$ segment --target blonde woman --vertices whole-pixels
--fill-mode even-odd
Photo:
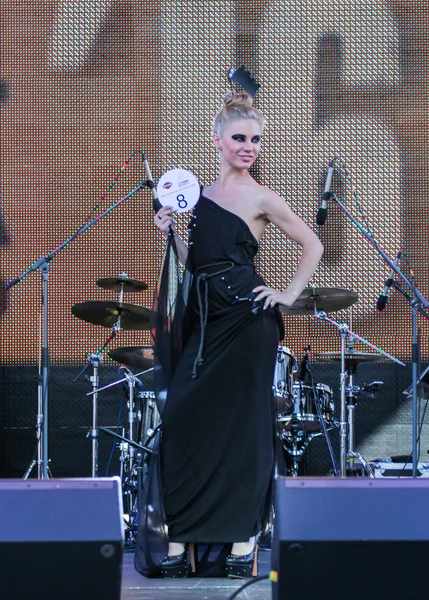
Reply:
[[[203,190],[191,217],[188,246],[175,234],[178,259],[191,271],[193,280],[188,303],[190,322],[189,334],[169,383],[167,399],[162,418],[161,473],[165,497],[164,502],[169,535],[169,552],[161,564],[163,576],[180,577],[188,573],[186,548],[189,543],[232,543],[231,553],[226,559],[226,573],[232,577],[248,577],[256,572],[256,546],[258,533],[263,529],[269,514],[274,465],[275,415],[272,386],[277,347],[284,334],[280,307],[289,307],[294,303],[318,265],[323,249],[319,239],[276,193],[257,183],[248,172],[260,152],[264,118],[252,105],[252,97],[244,93],[229,93],[214,122],[213,141],[220,158],[219,178]],[[286,290],[280,291],[267,287],[253,265],[259,241],[269,223],[273,223],[302,247],[302,254],[294,276]],[[167,234],[174,221],[170,206],[160,208],[154,219],[156,225]],[[275,264],[272,269],[281,269],[281,264]]]

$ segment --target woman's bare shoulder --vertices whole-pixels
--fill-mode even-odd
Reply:
[[[285,203],[285,201],[278,193],[271,189],[265,186],[258,184],[258,189],[256,194],[255,192],[255,200],[262,214],[266,214],[272,206],[278,206]]]

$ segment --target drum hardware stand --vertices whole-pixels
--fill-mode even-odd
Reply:
[[[135,441],[132,436],[126,438],[124,429],[122,435],[116,433],[107,428],[99,427],[99,430],[104,432],[122,441],[119,447],[121,451],[121,456],[120,460],[121,464],[121,470],[120,475],[121,480],[126,472],[132,473],[134,462],[130,460],[131,455],[134,457],[134,448],[138,450],[142,450],[150,454],[152,451],[149,445],[150,441],[161,427],[161,421],[154,428],[150,427],[145,431],[146,435],[146,440],[142,443]],[[129,448],[132,447],[133,450],[132,455]],[[128,468],[123,466],[128,462]],[[100,388],[99,391],[106,388]],[[154,408],[153,406],[152,411],[153,413]]]
[[[321,425],[322,431],[327,444],[330,457],[335,477],[339,477],[339,472],[337,462],[329,435],[325,420],[323,416],[320,404],[321,404],[321,400],[318,396],[316,392],[309,355],[307,353],[306,364],[306,369],[308,374],[310,378],[312,391],[315,405],[319,421]]]
[[[142,473],[143,467],[143,456],[142,451],[147,454],[152,454],[153,450],[146,445],[141,444],[122,435],[116,433],[107,428],[100,427],[99,430],[121,441],[119,446],[121,450],[121,469],[120,474],[122,485],[124,500],[124,507],[127,507],[128,520],[124,519],[126,527],[127,542],[133,542],[136,529],[136,525],[133,523],[133,519],[139,514],[139,497],[140,483],[143,479]],[[135,466],[126,474],[127,468],[125,465],[127,461],[129,462],[131,448],[137,450]],[[159,426],[152,433],[152,438]]]
[[[102,387],[87,393],[87,396],[93,395],[119,384],[127,382],[129,384],[130,392],[130,398],[128,422],[129,422],[131,433],[129,438],[122,438],[126,441],[134,444],[134,447],[139,448],[142,446],[134,441],[132,429],[136,416],[134,409],[134,391],[135,383],[138,377],[153,371],[153,367],[149,368],[134,375],[127,367],[127,371],[124,377],[118,380],[108,384]],[[146,398],[147,392],[140,392],[135,396],[142,398]],[[149,402],[149,406],[152,412],[155,410],[155,402],[153,405]],[[111,432],[100,427],[99,429],[108,432],[112,435],[118,435]],[[151,436],[148,433],[149,440]]]
[[[93,356],[101,356],[106,348],[114,338],[120,328],[120,316],[114,325],[110,334],[105,343],[97,350],[93,353],[86,353],[87,360],[86,364],[83,368],[73,380],[73,383],[77,382],[80,378],[87,370],[91,365],[92,367],[91,358]]]
[[[128,382],[129,392],[129,411],[128,409],[129,438],[116,433],[107,428],[99,427],[97,431],[102,431],[120,440],[120,475],[124,491],[128,487],[124,494],[130,494],[134,493],[135,484],[132,480],[132,476],[135,469],[135,449],[151,454],[152,451],[148,444],[159,428],[160,422],[156,428],[147,430],[147,438],[144,444],[137,442],[134,438],[134,426],[136,415],[134,401],[134,390],[137,377],[153,370],[153,367],[135,375],[127,368],[125,377],[96,390],[87,393],[87,395],[95,395],[104,390],[120,383]],[[131,510],[133,503],[130,499],[129,505]]]
[[[84,373],[91,366],[93,370],[93,374],[87,378],[90,382],[92,386],[92,390],[91,394],[93,399],[92,404],[92,427],[86,437],[91,439],[92,448],[91,461],[91,477],[98,477],[99,465],[98,459],[99,455],[98,413],[99,372],[99,369],[103,362],[103,352],[116,335],[120,327],[120,315],[113,327],[111,332],[105,343],[95,352],[87,354],[87,362],[85,366],[75,378],[72,382],[76,382]]]
[[[417,320],[419,311],[428,321],[429,317],[427,310],[429,307],[429,302],[422,294],[413,282],[402,272],[397,264],[384,252],[370,232],[365,229],[354,217],[341,201],[332,193],[332,199],[339,206],[349,219],[359,230],[375,249],[380,256],[390,267],[392,271],[392,286],[398,290],[405,298],[408,302],[412,311],[412,452],[413,478],[417,478],[418,454],[418,405],[417,390],[419,377],[420,363],[420,341],[418,333]],[[411,294],[405,291],[400,284],[393,280],[393,273],[396,273],[411,291]]]
[[[122,492],[124,499],[124,513],[128,515],[129,520],[127,525],[130,533],[131,530],[131,524],[133,508],[133,494],[135,494],[137,482],[133,478],[133,469],[130,468],[132,457],[134,457],[134,446],[131,444],[132,440],[125,438],[125,431],[123,428],[122,433],[122,437],[124,437],[124,441],[121,441],[119,445],[120,451],[120,477],[122,484]]]
[[[131,474],[133,470],[134,464],[134,446],[130,443],[134,441],[134,425],[136,418],[135,406],[134,399],[135,385],[137,378],[127,367],[125,377],[128,383],[129,391],[129,401],[128,399],[129,406],[128,417],[129,430],[128,432],[130,445],[129,448],[128,473]]]
[[[142,450],[148,454],[152,454],[153,450],[149,447],[147,445],[161,427],[161,422],[153,429],[148,430],[147,434],[147,438],[144,445],[138,442],[133,441],[115,432],[113,432],[108,428],[103,427],[99,427],[99,430],[109,435],[129,444],[134,446],[138,450]]]
[[[287,453],[293,458],[292,467],[288,470],[288,474],[293,477],[298,477],[298,472],[299,464],[306,449],[308,445],[308,441],[303,443],[299,449],[298,444],[298,435],[292,431],[292,441],[289,448],[285,448]]]
[[[135,472],[136,470],[137,489],[135,509],[137,516],[141,514],[142,507],[141,500],[142,500],[141,496],[141,492],[143,488],[143,455],[139,452],[137,452],[136,457],[136,465]],[[136,527],[138,526],[138,523],[133,526]]]
[[[363,467],[364,472],[370,477],[375,477],[374,471],[366,459],[359,453],[355,451],[355,424],[357,399],[361,392],[361,387],[353,385],[354,370],[349,368],[348,375],[348,384],[346,387],[347,411],[348,438],[347,457],[347,475],[351,476],[360,474],[358,469],[356,467],[357,460]],[[348,347],[349,351],[353,349],[353,340]],[[384,382],[377,382],[378,384],[382,384]]]
[[[134,390],[135,380],[137,376],[126,374],[124,378],[119,381],[107,385],[101,388],[98,387],[99,383],[98,371],[99,367],[102,363],[102,356],[97,353],[89,355],[89,360],[93,368],[93,376],[89,377],[92,384],[93,390],[85,395],[93,397],[93,419],[92,428],[86,437],[91,437],[92,443],[92,477],[98,477],[98,396],[99,392],[118,383],[126,381],[129,383],[130,394],[129,399],[129,419],[130,429],[129,434],[131,438],[127,441],[133,442],[133,426],[135,418],[134,405]],[[129,467],[131,473],[134,456],[134,448],[131,446],[129,450]],[[120,316],[114,326],[115,335],[120,326]],[[113,332],[109,339],[113,339],[114,335]]]
[[[129,444],[125,441],[121,441],[118,446],[118,447],[120,451],[120,459],[119,457],[120,465],[120,471],[119,475],[122,482],[123,481],[125,468],[125,463],[128,457]],[[122,428],[122,436],[125,440],[125,428]]]
[[[98,447],[99,443],[98,434],[98,397],[99,375],[99,369],[102,364],[103,360],[102,356],[95,353],[96,354],[90,354],[88,358],[88,364],[91,364],[93,371],[93,375],[89,377],[93,390],[93,395],[92,428],[87,435],[91,440],[92,444],[92,460],[91,477],[98,477]]]
[[[40,350],[42,379],[41,384],[41,406],[42,410],[38,413],[37,421],[40,425],[39,430],[41,434],[39,437],[40,450],[38,462],[40,465],[40,474],[42,479],[47,479],[49,475],[48,424],[48,409],[49,405],[48,398],[50,360],[48,328],[48,304],[49,278],[50,264],[57,254],[65,248],[79,236],[112,211],[124,201],[131,197],[141,189],[148,185],[148,181],[142,181],[130,192],[107,209],[102,213],[81,227],[57,247],[53,250],[38,259],[16,278],[8,282],[5,287],[6,291],[21,282],[26,276],[40,269],[42,281],[42,304],[43,308],[42,327],[42,341]]]
[[[143,455],[137,451],[134,472],[135,479],[133,481],[133,488],[129,495],[129,509],[127,526],[125,532],[126,543],[130,545],[134,544],[136,541],[136,536],[138,528],[138,517],[140,513],[140,495],[139,490],[142,490],[143,480]],[[135,497],[133,499],[133,493]]]
[[[98,412],[99,372],[99,368],[102,364],[103,360],[102,354],[111,341],[112,341],[121,327],[121,315],[120,312],[113,326],[111,334],[101,348],[94,353],[89,354],[87,364],[74,380],[75,382],[85,372],[90,364],[93,369],[93,374],[89,379],[92,384],[93,389],[91,393],[93,401],[93,409],[92,428],[88,433],[87,437],[91,438],[92,444],[92,462],[91,477],[98,477],[99,467],[98,461],[99,451]],[[135,417],[134,406],[134,388],[136,377],[128,369],[125,378],[128,381],[130,393],[129,398],[129,431],[130,439],[133,440],[133,429]],[[134,448],[130,445],[129,452],[129,471],[132,471],[134,456]],[[119,304],[123,304],[124,288],[125,281],[120,285],[119,298]],[[127,276],[126,272],[121,272],[119,277],[125,280]]]
[[[99,392],[104,391],[104,390],[119,384],[122,383],[127,382],[127,377],[124,377],[123,379],[117,380],[102,387],[97,390]],[[153,371],[153,367],[150,368],[133,375],[136,378],[149,372]],[[86,395],[88,396],[93,394],[95,392],[88,392]]]
[[[144,443],[144,446],[148,446],[148,445],[152,439],[161,427],[163,422],[159,421],[157,425],[153,428],[149,428],[146,432],[146,439]]]
[[[284,440],[289,447],[287,449],[283,444],[283,446],[286,451],[292,458],[292,467],[288,470],[288,474],[293,477],[298,477],[298,472],[299,464],[309,442],[307,438],[302,442],[300,449],[298,446],[300,425],[298,420],[297,403],[294,404],[291,422],[291,442],[287,439]]]
[[[99,427],[99,430],[107,434],[131,445],[135,448],[143,451],[147,453],[152,454],[153,450],[147,446],[132,440],[114,432],[107,428],[103,427]]]
[[[329,323],[338,329],[341,337],[341,367],[340,382],[341,400],[340,421],[339,425],[340,433],[340,477],[347,477],[347,456],[349,449],[347,439],[349,435],[347,417],[347,390],[346,383],[348,374],[347,374],[345,361],[346,347],[346,338],[348,334],[352,338],[360,341],[401,366],[405,366],[405,363],[397,359],[371,343],[362,337],[351,331],[348,325],[344,323],[339,323],[327,316],[326,312],[315,310],[314,317],[318,319]],[[352,426],[354,434],[354,419]]]

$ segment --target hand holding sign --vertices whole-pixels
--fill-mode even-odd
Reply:
[[[183,169],[176,168],[165,173],[160,179],[157,186],[157,192],[160,203],[164,206],[171,206],[174,212],[185,212],[190,210],[195,206],[199,199],[200,195],[200,188],[197,178],[190,172]]]

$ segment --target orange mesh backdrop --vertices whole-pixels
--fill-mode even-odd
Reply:
[[[133,151],[145,150],[155,179],[174,165],[190,169],[205,185],[217,177],[217,156],[211,144],[211,122],[228,87],[227,67],[245,64],[262,85],[256,101],[267,119],[262,154],[254,170],[255,177],[284,197],[313,229],[328,162],[336,156],[345,161],[352,181],[336,174],[332,189],[360,221],[363,212],[377,240],[392,258],[401,250],[405,252],[420,290],[428,296],[428,119],[427,78],[428,19],[426,3],[404,0],[248,1],[98,0],[3,0],[1,10],[1,142],[0,275],[4,283],[16,277],[43,254],[51,250],[83,224],[97,203],[101,211],[146,178],[138,154],[122,172],[121,167]],[[165,242],[154,227],[151,195],[144,189],[71,244],[51,262],[49,282],[49,337],[52,365],[84,365],[85,353],[101,347],[110,330],[73,318],[71,304],[92,300],[113,300],[118,296],[95,286],[97,278],[118,276],[122,271],[149,284],[149,291],[128,296],[125,300],[149,307]],[[376,311],[376,299],[390,270],[335,204],[330,204],[327,224],[318,231],[326,247],[323,262],[311,281],[312,286],[349,288],[360,294],[351,311],[341,311],[334,316],[386,351],[408,361],[411,356],[411,311],[402,297],[394,291],[384,313]],[[41,275],[36,271],[9,292],[0,323],[2,365],[36,365],[39,351]],[[269,285],[285,289],[299,259],[299,248],[274,227],[268,227],[261,243],[258,268]],[[307,342],[320,352],[340,349],[336,330],[307,316],[286,318],[286,344],[298,354]],[[113,346],[150,344],[148,332],[120,332]],[[423,359],[428,353],[428,326],[421,318]],[[186,216],[179,219],[179,232],[186,233]],[[404,259],[402,266],[409,276],[410,268]],[[361,208],[355,204],[353,185]]]
[[[38,257],[55,247],[81,225],[103,193],[108,192],[99,207],[105,208],[145,177],[137,156],[111,191],[107,190],[132,150],[146,150],[156,179],[170,166],[186,166],[205,184],[217,177],[217,161],[210,139],[211,121],[227,88],[226,68],[244,61],[263,85],[257,101],[268,121],[257,177],[285,198],[313,229],[323,175],[328,161],[336,155],[345,160],[369,224],[384,249],[393,257],[400,248],[408,254],[422,292],[427,294],[427,193],[428,189],[426,63],[427,18],[422,4],[403,2],[252,2],[197,2],[45,1],[33,3],[6,0],[2,5],[2,74],[9,91],[1,115],[1,172],[3,235],[1,274],[6,281],[18,275]],[[78,239],[52,262],[50,277],[50,340],[53,362],[80,362],[85,350],[99,348],[108,331],[79,321],[71,316],[71,304],[93,299],[114,299],[116,294],[96,288],[96,278],[118,275],[120,271],[148,282],[151,290],[127,300],[149,306],[164,243],[153,227],[150,195],[144,190]],[[359,293],[359,300],[350,313],[356,332],[390,352],[406,359],[410,348],[410,312],[403,299],[395,293],[383,315],[376,312],[375,301],[389,270],[336,206],[331,206],[326,226],[320,233],[326,248],[323,263],[311,283],[316,286],[349,288]],[[41,284],[40,273],[32,274],[9,294],[8,308],[1,322],[2,358],[6,363],[37,361]],[[263,238],[258,266],[269,284],[284,289],[299,258],[299,248],[271,226]],[[307,317],[288,318],[286,343],[297,352],[308,340],[320,351],[338,348],[337,333]],[[360,217],[349,183],[339,177],[333,187],[356,216]],[[121,333],[117,345],[150,342],[146,333]],[[337,315],[349,322],[349,311]],[[427,334],[422,337],[426,353]]]

